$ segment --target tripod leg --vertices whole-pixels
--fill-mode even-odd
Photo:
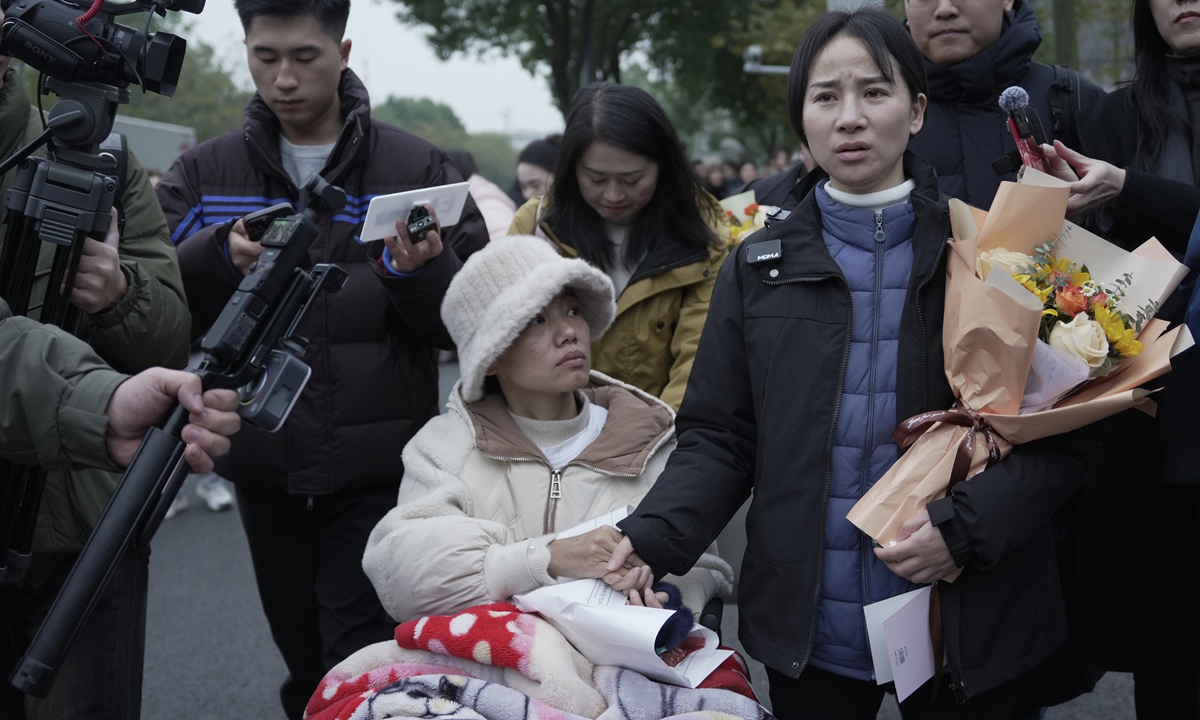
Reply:
[[[78,333],[81,311],[69,299],[73,289],[82,253],[84,235],[77,233],[71,247],[57,246],[39,319],[45,323],[55,325],[73,334]]]
[[[2,505],[3,515],[0,515],[0,584],[8,584],[19,572],[8,567],[9,549],[13,547],[17,535],[23,524],[24,518],[22,514],[24,508],[22,504],[29,478],[29,472],[32,468],[7,461],[0,461],[0,490],[3,498]]]
[[[3,253],[0,257],[0,294],[6,301],[15,315],[22,316],[28,314],[35,276],[38,257],[42,243],[28,239],[25,230],[29,220],[20,212],[10,210],[7,219],[7,230]]]
[[[46,469],[39,467],[29,467],[21,499],[21,511],[18,522],[14,528],[6,558],[7,570],[5,582],[21,586],[32,560],[32,547],[46,479]]]

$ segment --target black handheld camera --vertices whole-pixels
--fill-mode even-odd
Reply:
[[[176,90],[186,48],[185,39],[164,32],[148,33],[149,23],[154,14],[164,15],[168,11],[182,11],[197,14],[203,10],[206,0],[141,0],[119,3],[97,0],[92,3],[63,0],[6,0],[3,4],[5,17],[0,29],[0,53],[19,59],[48,76],[67,82],[90,82],[125,87],[133,83],[155,93],[171,96]],[[147,28],[140,30],[115,23],[115,16],[148,11]]]
[[[239,412],[246,421],[271,432],[280,428],[307,382],[312,370],[299,359],[308,342],[293,333],[319,289],[338,290],[345,282],[346,274],[335,266],[317,266],[312,272],[316,284],[300,294],[290,291],[308,258],[308,250],[319,233],[317,212],[309,206],[309,199],[324,208],[339,209],[344,206],[345,193],[313,174],[302,188],[301,211],[281,218],[282,208],[275,206],[260,212],[262,216],[275,218],[261,234],[259,241],[265,250],[250,267],[237,290],[202,341],[201,347],[208,357],[198,370],[203,378],[209,368],[246,365],[246,369],[235,374],[244,382],[235,384],[244,400]],[[282,316],[291,321],[285,326],[282,320],[270,321],[266,317],[273,308],[291,302],[295,309]],[[258,226],[259,221],[247,222],[243,224]]]

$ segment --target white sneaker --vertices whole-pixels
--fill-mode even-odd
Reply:
[[[206,505],[210,511],[217,512],[227,510],[233,507],[234,499],[224,480],[213,472],[200,477],[196,486],[196,494]]]
[[[164,516],[164,520],[168,520],[187,509],[189,505],[187,498],[183,493],[176,494],[176,496]]]

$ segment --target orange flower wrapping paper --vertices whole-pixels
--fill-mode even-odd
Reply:
[[[978,252],[999,248],[1031,254],[1034,248],[1062,234],[1063,255],[1090,266],[1093,259],[1111,273],[1114,267],[1130,267],[1139,291],[1129,299],[1164,300],[1188,272],[1153,239],[1131,254],[1064,221],[1069,186],[1042,173],[1027,173],[1019,183],[1003,183],[988,214],[951,199],[950,208],[954,239],[949,243],[943,334],[946,376],[960,404],[980,414],[1001,437],[996,440],[1002,458],[1015,445],[1070,431],[1136,406],[1153,413],[1153,404],[1139,386],[1170,371],[1170,357],[1193,344],[1184,327],[1164,334],[1166,322],[1151,320],[1138,337],[1146,346],[1141,355],[1121,364],[1109,376],[1092,380],[1080,391],[1050,410],[1018,415],[1040,324],[1040,303],[1026,305],[997,286],[980,280],[975,273]],[[892,468],[864,495],[847,516],[852,523],[885,547],[896,541],[900,525],[931,502],[945,496],[956,454],[967,438],[968,428],[940,423],[919,437]],[[967,479],[983,471],[987,467],[988,449],[979,433]]]

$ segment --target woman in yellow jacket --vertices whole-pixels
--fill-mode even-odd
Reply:
[[[554,182],[545,198],[534,197],[518,210],[508,234],[537,235],[550,241],[563,256],[585,259],[611,277],[618,294],[617,317],[609,331],[592,344],[594,369],[655,395],[677,410],[682,400],[719,268],[729,249],[729,226],[717,201],[701,189],[683,152],[679,138],[665,112],[649,94],[637,88],[599,82],[581,89],[571,108],[559,152]]]

